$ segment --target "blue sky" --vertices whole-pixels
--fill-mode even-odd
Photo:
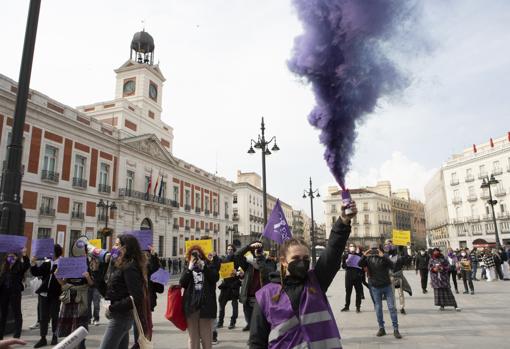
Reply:
[[[245,0],[95,1],[80,2],[55,0],[42,3],[31,87],[67,105],[76,106],[113,98],[115,77],[113,70],[129,59],[129,46],[133,34],[141,29],[143,19],[147,30],[155,38],[155,56],[167,80],[163,92],[163,119],[174,128],[174,155],[233,180],[237,171],[261,171],[260,153],[251,157],[246,153],[250,139],[258,135],[261,115],[266,119],[268,135],[277,137],[281,151],[268,158],[268,191],[299,208],[308,209],[309,202],[300,198],[310,176],[322,191],[334,182],[322,158],[323,149],[318,140],[318,132],[308,125],[306,117],[315,102],[309,87],[302,84],[287,70],[286,63],[290,56],[294,38],[302,29],[289,0]],[[428,51],[395,53],[398,62],[412,80],[411,86],[396,98],[382,98],[375,113],[366,117],[360,126],[348,182],[349,186],[374,185],[377,180],[391,180],[394,187],[409,187],[414,197],[423,198],[423,187],[432,174],[451,154],[471,145],[504,135],[510,130],[509,115],[510,56],[507,48],[510,41],[510,2],[473,0],[455,1],[430,0],[422,2],[423,10],[416,27],[431,45]],[[0,72],[17,81],[29,0],[4,2],[0,6],[0,27],[4,35]],[[321,208],[319,204],[315,215],[321,220]],[[399,46],[409,48],[413,43],[404,43]],[[211,139],[205,147],[204,139]]]

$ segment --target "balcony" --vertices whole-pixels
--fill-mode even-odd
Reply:
[[[477,194],[470,194],[469,196],[468,194],[467,201],[469,202],[473,202],[477,200],[478,199],[476,195]]]
[[[368,225],[371,224],[369,220],[364,220],[363,223],[364,225]]]
[[[71,219],[78,220],[83,220],[84,218],[84,212],[74,211],[72,211],[71,214]]]
[[[219,216],[219,212],[213,212],[213,217],[218,217]]]
[[[483,216],[482,214],[481,220],[484,221],[489,221],[493,220],[493,218],[492,214],[484,214]]]
[[[110,194],[111,192],[111,186],[104,184],[98,184],[98,192],[101,193],[106,194]]]
[[[497,218],[501,220],[510,220],[510,213],[506,212],[502,213],[498,213],[497,215]]]
[[[464,222],[465,221],[461,218],[455,218],[453,219],[452,220],[452,224],[463,224]]]
[[[495,196],[497,197],[501,197],[506,195],[506,190],[504,189],[498,189],[497,191],[496,189]]]
[[[473,182],[474,180],[474,176],[472,175],[467,175],[465,179],[465,182]]]
[[[476,216],[472,216],[467,218],[467,222],[470,223],[475,223],[480,221],[480,217],[478,215]]]
[[[73,180],[72,185],[74,188],[85,189],[87,188],[87,180],[82,178],[74,177]]]
[[[184,205],[184,209],[186,212],[190,212],[191,210],[191,206],[187,204]]]
[[[237,214],[233,214],[233,216],[232,220],[235,221],[239,221],[239,215]]]
[[[210,211],[207,209],[205,209],[204,212],[205,215],[208,216],[210,215]]]
[[[228,221],[229,217],[229,214],[225,214],[224,218],[225,216],[225,220],[226,218]]]
[[[171,200],[170,202],[170,206],[175,207],[173,208],[177,208],[179,207],[179,203],[175,200]]]
[[[205,232],[207,233],[211,231],[210,230],[209,228],[205,228]]]
[[[55,209],[48,207],[40,207],[39,211],[39,215],[42,216],[51,217],[55,217]]]
[[[455,205],[456,204],[460,204],[462,203],[462,199],[459,197],[455,197],[452,199],[452,203]]]
[[[467,236],[467,232],[465,231],[459,231],[458,233],[457,231],[457,236],[459,237],[463,237]]]
[[[196,227],[195,231],[196,233],[200,233],[201,229],[198,227]]]
[[[451,179],[450,185],[453,186],[458,185],[459,183],[459,179]]]
[[[496,167],[498,168],[493,168],[492,173],[494,175],[501,175],[503,173],[503,169],[500,167]]]
[[[101,213],[97,215],[98,222],[106,222],[107,218],[107,215],[103,213]]]
[[[185,225],[184,230],[189,232],[190,230],[190,226],[186,226]]]
[[[480,199],[485,200],[489,199],[490,198],[489,195],[488,191],[486,192],[482,192],[480,196]]]
[[[176,206],[170,204],[174,201],[172,201],[163,197],[161,197],[144,192],[141,192],[133,190],[126,188],[121,188],[118,190],[119,196],[119,198],[131,198],[143,201],[153,202],[174,207],[178,207],[178,203]]]
[[[58,183],[59,181],[59,173],[47,170],[42,170],[41,175],[41,179],[46,182],[54,183]]]
[[[197,207],[195,207],[195,213],[200,214],[201,212],[201,208]]]
[[[177,224],[173,224],[173,229],[175,230],[179,230],[179,225]]]

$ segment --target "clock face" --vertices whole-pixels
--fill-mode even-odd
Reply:
[[[149,87],[149,97],[154,100],[157,100],[157,87],[156,85],[151,83]]]
[[[125,95],[129,95],[134,94],[135,90],[135,81],[133,80],[129,80],[125,82],[123,88],[123,92]]]

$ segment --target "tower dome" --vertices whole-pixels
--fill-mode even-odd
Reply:
[[[153,58],[155,46],[153,37],[147,32],[143,29],[142,31],[135,33],[131,42],[131,51],[130,58],[133,59],[133,50],[135,53],[135,58],[138,63],[153,64]]]

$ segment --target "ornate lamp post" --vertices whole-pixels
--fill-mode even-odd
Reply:
[[[111,235],[112,230],[108,228],[109,213],[110,209],[112,211],[116,211],[117,209],[115,202],[111,202],[111,203],[108,201],[104,202],[103,199],[99,199],[101,200],[95,205],[103,211],[105,215],[105,226],[101,231],[101,240],[102,248],[106,250],[106,237]]]
[[[484,177],[481,186],[482,189],[488,188],[489,194],[489,200],[486,202],[491,206],[492,210],[493,222],[495,230],[496,246],[499,250],[501,247],[496,218],[494,206],[497,204],[497,200],[493,200],[492,196],[491,185],[496,185],[499,183],[498,179],[497,181],[492,173],[489,179],[489,176]]]
[[[312,263],[314,267],[316,263],[316,256],[315,229],[314,217],[313,204],[313,199],[317,197],[321,197],[318,189],[313,190],[312,187],[312,180],[310,176],[309,184],[309,188],[308,190],[304,190],[303,198],[307,198],[308,197],[310,198],[311,214],[311,226],[310,231],[311,235],[312,251]]]

